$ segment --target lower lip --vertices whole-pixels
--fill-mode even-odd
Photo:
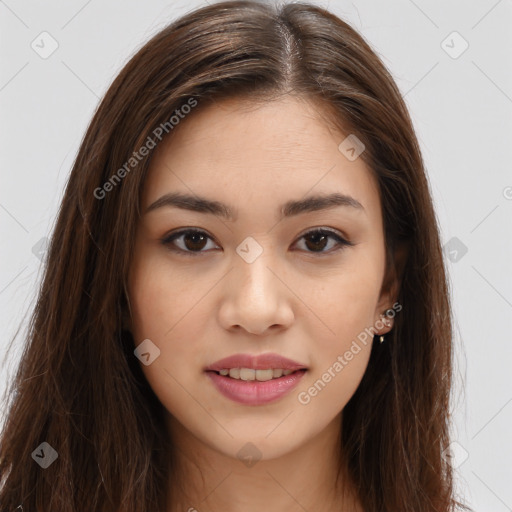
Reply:
[[[275,402],[287,394],[296,387],[306,372],[306,370],[300,370],[288,375],[267,381],[246,381],[219,375],[215,372],[211,371],[206,372],[220,393],[233,401],[247,405],[260,405]]]

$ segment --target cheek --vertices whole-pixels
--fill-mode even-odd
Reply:
[[[342,406],[346,403],[357,387],[366,369],[369,360],[373,339],[371,328],[372,308],[367,302],[361,301],[359,302],[346,302],[345,308],[333,310],[325,319],[331,329],[321,337],[316,337],[314,366],[312,376],[315,380],[319,379],[328,385],[335,398]],[[326,393],[325,398],[330,394]]]
[[[367,367],[372,349],[373,337],[369,329],[372,316],[371,295],[366,295],[366,302],[361,295],[358,301],[348,300],[340,293],[337,302],[338,306],[325,311],[324,318],[330,329],[322,329],[323,335],[312,337],[315,341],[314,348],[311,352],[313,356],[310,374],[298,392],[298,401],[321,423],[327,423],[344,408],[355,392],[363,377]]]
[[[150,251],[142,251],[134,261],[130,276],[130,286],[129,291],[132,310],[134,338],[136,342],[152,337],[165,343],[165,339],[171,337],[176,329],[180,324],[180,320],[193,312],[194,305],[198,303],[204,294],[204,288],[193,283],[188,273],[178,272],[167,264],[164,258],[156,256]]]
[[[303,351],[310,354],[311,374],[296,393],[304,392],[312,403],[305,411],[312,411],[326,422],[343,408],[355,391],[367,367],[373,338],[364,331],[372,326],[373,316],[382,278],[382,269],[375,255],[378,251],[370,251],[372,255],[356,254],[344,260],[343,265],[310,279],[302,275],[292,276],[291,282],[297,279],[296,289],[301,289],[303,303],[297,303],[296,325],[291,328],[301,331],[307,344]],[[152,388],[168,410],[178,411],[190,404],[190,398],[182,386],[193,389],[197,382],[191,379],[191,371],[202,372],[198,366],[204,359],[205,345],[209,344],[207,337],[209,316],[213,307],[211,295],[205,293],[215,285],[216,277],[202,279],[196,275],[196,282],[190,279],[191,271],[179,272],[149,252],[141,254],[134,263],[130,281],[130,297],[133,319],[132,323],[135,345],[149,338],[160,350],[160,356],[149,366],[140,365]],[[304,404],[299,400],[296,404],[301,410]]]
[[[168,411],[181,411],[190,406],[190,397],[186,391],[190,386],[187,377],[191,369],[189,364],[183,364],[195,359],[193,339],[199,339],[200,326],[190,320],[195,311],[193,306],[200,300],[199,293],[190,289],[190,280],[188,284],[177,272],[171,272],[148,254],[147,257],[141,255],[139,262],[134,264],[130,282],[130,300],[132,311],[132,331],[135,344],[134,349],[146,339],[152,340],[150,345],[158,356],[148,365],[140,363],[141,368],[150,386],[160,401]]]
[[[325,354],[333,351],[328,349],[344,350],[358,334],[373,325],[375,309],[379,299],[383,275],[383,266],[377,256],[368,257],[367,252],[360,251],[343,261],[343,266],[320,280],[321,285],[312,289],[307,300],[316,316],[322,321],[321,338]]]
[[[194,284],[189,273],[178,272],[159,258],[151,255],[149,251],[141,254],[134,262],[130,276],[129,294],[132,311],[132,332],[136,347],[144,340],[149,339],[160,351],[158,357],[148,366],[141,364],[143,371],[155,392],[169,395],[170,388],[179,388],[178,382],[182,382],[191,371],[190,360],[199,363],[202,350],[198,342],[204,337],[205,327],[203,323],[205,319],[204,308],[209,306],[204,292],[215,283],[208,285],[203,282]]]
[[[314,401],[318,404],[330,404],[327,410],[341,410],[356,390],[366,370],[372,347],[375,308],[379,298],[383,267],[377,258],[359,255],[346,259],[342,270],[332,274],[307,299],[309,303],[314,305],[314,312],[320,321],[315,322],[317,328],[315,333],[311,332],[311,338],[314,342],[313,360],[314,364],[310,377],[301,389],[306,393],[302,402]]]

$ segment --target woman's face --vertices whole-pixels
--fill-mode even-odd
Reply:
[[[385,268],[385,240],[377,185],[361,158],[354,158],[348,141],[338,148],[347,135],[332,131],[317,115],[319,107],[288,97],[257,108],[233,99],[194,111],[155,150],[142,195],[142,212],[129,279],[129,296],[132,314],[131,329],[137,346],[147,339],[139,349],[142,369],[152,388],[179,429],[217,451],[234,458],[249,441],[264,459],[277,457],[301,446],[341,419],[340,413],[356,390],[367,367],[372,344],[371,327],[381,334],[389,331],[392,324],[382,327],[381,314],[394,303],[382,288]],[[306,369],[278,377],[286,362],[270,358],[257,361],[255,357],[263,354],[290,359]],[[218,361],[237,354],[247,358],[220,363],[216,368],[231,370],[226,377],[206,369]],[[307,200],[333,194],[347,198],[322,204]],[[173,203],[162,199],[171,194],[189,197]],[[246,368],[238,380],[236,367]],[[320,227],[323,233],[310,233]]]

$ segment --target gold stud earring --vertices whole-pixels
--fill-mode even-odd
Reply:
[[[380,343],[383,343],[384,341],[384,335],[380,335]]]

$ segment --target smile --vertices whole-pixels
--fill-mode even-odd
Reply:
[[[294,372],[292,370],[278,369],[259,369],[257,370],[249,368],[233,368],[229,369],[221,369],[218,373],[223,376],[228,376],[234,379],[240,379],[246,381],[267,381],[289,375]]]

